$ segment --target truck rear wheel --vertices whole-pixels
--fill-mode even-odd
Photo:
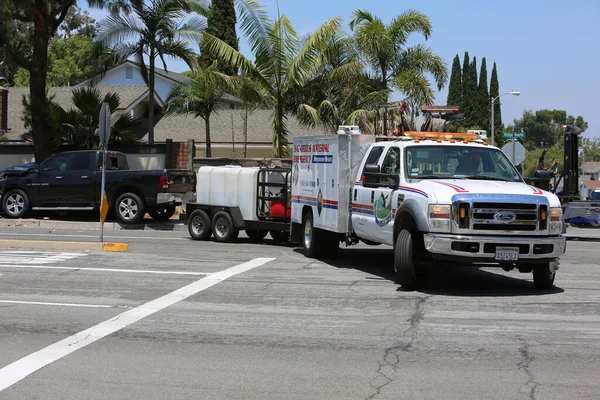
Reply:
[[[305,214],[303,222],[303,238],[304,256],[311,258],[317,258],[322,255],[323,251],[323,237],[322,232],[319,228],[314,228],[313,220],[313,216],[311,212]]]
[[[290,232],[288,231],[277,231],[271,230],[273,231],[269,231],[270,234],[273,239],[277,242],[279,242],[284,243],[289,241],[290,237]]]
[[[396,245],[394,251],[394,265],[397,276],[398,282],[405,290],[412,291],[420,288],[425,284],[427,277],[426,267],[415,263],[413,234],[409,230],[403,229],[399,234],[396,241]]]
[[[140,197],[133,193],[124,193],[118,197],[115,203],[116,216],[122,223],[138,223],[143,220],[145,213],[145,206]]]
[[[190,216],[188,222],[188,230],[190,235],[192,239],[197,240],[206,240],[211,237],[212,232],[211,221],[208,215],[205,211],[201,210],[195,210]]]
[[[212,221],[212,226],[213,234],[215,238],[218,242],[233,242],[238,236],[239,230],[235,229],[232,219],[228,212],[224,211],[220,211],[215,214]]]
[[[536,265],[533,270],[534,285],[537,289],[544,290],[548,290],[553,288],[557,267],[557,261],[553,261],[539,265]]]
[[[249,237],[251,241],[255,242],[259,242],[261,241],[265,238],[268,233],[268,231],[259,229],[246,229],[245,231],[247,236]]]
[[[152,217],[153,220],[162,221],[166,221],[170,219],[174,214],[176,210],[176,206],[173,204],[164,204],[162,205],[158,205],[148,210],[148,214]]]

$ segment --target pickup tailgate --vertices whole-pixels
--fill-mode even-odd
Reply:
[[[194,172],[190,170],[180,169],[167,169],[166,171],[168,187],[166,191],[168,193],[180,193],[195,192],[195,176]]]

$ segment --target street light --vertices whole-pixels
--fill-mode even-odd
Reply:
[[[491,143],[493,147],[495,145],[494,128],[494,105],[496,100],[502,96],[510,94],[511,95],[518,96],[521,94],[520,91],[511,91],[498,95],[498,96],[491,99],[491,139],[492,139]]]

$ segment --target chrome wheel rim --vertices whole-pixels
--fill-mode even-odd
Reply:
[[[17,193],[12,193],[7,199],[6,205],[7,207],[7,212],[12,215],[17,215],[21,214],[24,209],[25,205],[25,201],[24,197]]]
[[[204,221],[202,217],[201,216],[197,216],[193,219],[192,224],[192,229],[194,233],[194,234],[199,235],[204,231],[205,227]]]
[[[305,248],[310,248],[312,243],[312,232],[313,230],[312,225],[312,221],[308,218],[305,223],[304,230],[304,242]]]
[[[138,205],[136,201],[131,198],[125,198],[120,202],[119,207],[119,213],[123,219],[128,220],[134,219],[138,214]]]
[[[219,218],[216,222],[215,224],[216,232],[219,237],[224,237],[226,236],[228,231],[228,227],[226,222],[224,218]]]

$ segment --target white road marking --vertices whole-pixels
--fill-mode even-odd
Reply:
[[[211,275],[211,273],[203,272],[174,271],[148,270],[119,269],[111,268],[105,268],[87,267],[83,268],[75,267],[53,266],[43,265],[4,265],[0,264],[0,268],[10,268],[33,269],[52,269],[61,270],[84,271],[96,271],[109,272],[132,273],[159,274],[184,275],[199,276]]]
[[[85,235],[63,234],[45,234],[23,233],[0,233],[0,236],[38,236],[47,238],[50,237],[57,237],[55,238],[64,237],[89,238],[97,239],[99,235]],[[104,235],[104,239],[134,239],[157,240],[162,240],[160,241],[169,240],[192,240],[188,237],[164,237],[142,236],[128,236],[108,235]],[[182,234],[184,233],[182,230]]]
[[[100,305],[84,304],[64,303],[44,302],[22,301],[4,300],[0,300],[0,303],[15,304],[38,305],[62,306],[72,307],[95,308],[114,308],[110,305]]]
[[[5,263],[34,264],[51,264],[69,260],[88,255],[85,253],[55,252],[47,251],[49,252],[31,251],[0,251],[0,262]]]
[[[38,370],[78,350],[157,312],[173,305],[234,276],[258,267],[274,260],[274,258],[257,258],[250,261],[210,275],[156,299],[124,312],[110,319],[51,345],[10,364],[0,370],[0,392],[18,382]]]

